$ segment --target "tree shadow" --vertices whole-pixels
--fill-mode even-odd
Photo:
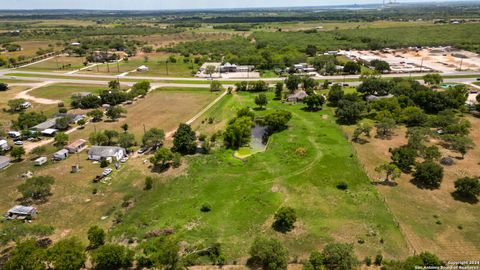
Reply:
[[[169,170],[170,166],[170,165],[166,164],[168,165],[162,165],[164,166],[159,165],[155,165],[151,167],[151,171],[152,173],[156,173],[160,174],[165,172]]]
[[[322,108],[312,108],[304,107],[300,110],[302,110],[306,112],[317,112],[322,110]]]
[[[255,111],[263,111],[267,109],[264,107],[256,107],[252,109]]]
[[[473,196],[466,196],[466,195],[456,191],[451,193],[452,196],[455,200],[471,204],[476,204],[480,201],[479,200],[477,197]]]
[[[359,138],[355,140],[352,140],[352,142],[356,142],[355,143],[363,145],[368,143],[371,141],[361,138]]]
[[[421,189],[430,190],[434,190],[439,188],[439,186],[435,186],[429,185],[423,183],[417,179],[416,178],[412,178],[409,182]]]
[[[376,186],[380,185],[385,186],[394,187],[398,186],[398,183],[393,181],[372,181],[371,183]]]

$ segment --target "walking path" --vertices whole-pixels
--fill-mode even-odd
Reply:
[[[11,69],[14,70],[20,68],[22,68],[37,64],[42,62],[50,60],[55,58],[57,56],[54,56],[50,57],[34,62],[20,66],[13,68]]]

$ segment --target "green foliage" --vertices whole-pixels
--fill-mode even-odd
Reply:
[[[285,80],[285,84],[288,90],[290,90],[290,92],[293,92],[298,89],[299,85],[300,84],[302,80],[301,77],[300,77],[296,75],[289,75]]]
[[[427,122],[428,118],[426,114],[419,108],[414,106],[408,106],[402,110],[401,117],[401,121],[407,125],[408,127],[419,126],[424,126]]]
[[[375,70],[376,71],[380,72],[378,73],[383,73],[390,70],[390,66],[388,62],[381,60],[376,59],[371,61],[370,60],[370,64]]]
[[[20,146],[18,147],[13,147],[10,153],[10,154],[13,158],[17,160],[21,160],[22,156],[26,153],[24,148]]]
[[[335,112],[335,116],[337,117],[337,121],[342,124],[356,124],[360,120],[365,109],[365,103],[359,99],[356,94],[346,94],[339,102],[337,108]]]
[[[268,99],[266,95],[262,93],[258,95],[255,98],[255,104],[261,108],[259,109],[264,109],[262,108],[268,104]]]
[[[284,83],[282,82],[277,82],[275,86],[275,99],[277,100],[281,100],[284,86]]]
[[[390,163],[385,163],[374,169],[378,172],[381,173],[385,173],[385,177],[384,181],[388,182],[389,181],[394,181],[398,178],[399,178],[401,174],[401,170],[394,164]]]
[[[210,91],[212,92],[216,92],[223,91],[224,89],[222,85],[219,81],[212,81],[210,85]]]
[[[56,146],[62,148],[66,145],[67,145],[69,138],[68,134],[62,132],[57,132],[54,138],[54,141]]]
[[[17,244],[15,248],[11,251],[11,256],[3,267],[3,269],[8,270],[17,270],[22,269],[37,270],[41,270],[46,269],[45,263],[46,257],[46,250],[42,248],[38,247],[36,241],[33,239],[28,239]]]
[[[392,158],[392,160],[396,166],[406,173],[411,171],[413,165],[415,165],[416,161],[417,154],[415,150],[410,147],[410,146],[405,145],[391,150]]]
[[[150,162],[155,166],[160,166],[161,169],[166,168],[169,163],[173,160],[174,156],[174,155],[171,150],[163,147],[161,147],[155,152],[154,156],[150,158]]]
[[[438,85],[443,82],[443,79],[441,75],[437,73],[433,73],[431,74],[427,74],[423,76],[423,79],[426,84],[433,85]]]
[[[196,150],[197,145],[196,142],[196,135],[189,125],[185,124],[181,123],[183,124],[180,124],[177,130],[173,136],[174,140],[173,141],[173,146],[172,151],[180,153],[184,155],[190,154],[194,154]]]
[[[8,100],[8,104],[7,102],[9,109],[7,109],[11,112],[16,112],[24,110],[20,105],[27,101],[24,99],[20,98],[18,99],[12,99]]]
[[[153,186],[153,178],[151,177],[146,177],[145,179],[144,190],[151,190]]]
[[[17,121],[14,121],[13,124],[14,127],[20,130],[25,129],[27,129],[39,124],[47,120],[47,118],[44,114],[35,112],[29,112],[27,113],[21,112],[18,117]]]
[[[94,122],[96,122],[101,121],[104,115],[104,114],[101,110],[97,109],[93,110],[87,113],[87,116],[92,117]]]
[[[120,133],[118,137],[118,142],[117,142],[120,147],[127,149],[129,149],[135,145],[136,143],[134,134],[130,133]]]
[[[287,128],[288,127],[287,125],[289,121],[290,121],[292,117],[292,113],[288,111],[284,110],[275,110],[271,112],[270,112],[266,115],[265,115],[263,120],[265,125],[268,127],[268,133],[271,134],[281,131]]]
[[[390,81],[376,77],[372,76],[363,79],[362,84],[361,84],[357,87],[357,91],[366,95],[373,95],[384,96],[389,94],[392,88],[392,85]]]
[[[395,120],[390,118],[384,117],[376,124],[377,133],[377,137],[384,139],[386,138],[390,138],[393,134],[396,127],[396,123]]]
[[[273,228],[277,231],[285,233],[291,231],[294,227],[294,223],[296,222],[297,218],[296,213],[294,209],[290,207],[282,207],[275,213],[274,217],[274,221],[272,225]]]
[[[141,266],[150,268],[154,267],[159,269],[163,269],[176,270],[184,269],[183,261],[180,255],[180,249],[178,243],[171,238],[167,236],[160,237],[154,238],[141,243],[140,248],[143,251],[138,260],[140,265]]]
[[[83,268],[86,260],[86,256],[84,252],[85,248],[79,240],[75,238],[67,238],[55,243],[52,247],[48,249],[48,258],[49,262],[53,265],[54,269],[59,270],[78,270]]]
[[[237,149],[246,144],[250,142],[251,138],[251,129],[254,125],[252,119],[248,116],[240,116],[242,117],[237,117],[231,120],[228,124],[224,133],[224,142],[227,147],[233,149]]]
[[[9,88],[8,84],[4,83],[0,83],[0,92],[7,91]],[[4,66],[1,64],[2,59],[0,59],[0,66]]]
[[[352,61],[348,61],[348,62],[344,64],[343,71],[344,72],[350,74],[356,74],[360,72],[361,70],[361,65],[359,63]]]
[[[53,177],[49,176],[37,176],[28,179],[17,187],[18,191],[22,194],[23,198],[29,198],[37,200],[44,199],[48,196],[52,194],[50,193],[51,189],[51,186],[55,181]]]
[[[339,84],[334,84],[330,89],[329,93],[328,94],[328,98],[327,98],[330,104],[335,107],[338,106],[339,103],[342,99],[344,95],[344,92],[342,88]]]
[[[366,124],[360,124],[358,125],[357,125],[353,133],[352,137],[352,141],[356,142],[360,142],[360,137],[362,134],[366,136],[366,137],[370,137],[370,133],[372,129],[372,128],[370,125]]]
[[[455,181],[455,188],[457,193],[464,197],[469,198],[474,198],[480,195],[480,181],[478,178],[464,177],[465,178],[460,178]]]
[[[96,269],[101,270],[115,270],[132,266],[133,260],[134,252],[123,246],[114,244],[108,244],[99,247],[99,248],[91,252],[91,256],[92,262]]]
[[[468,137],[464,136],[452,135],[449,134],[447,135],[442,136],[442,138],[446,144],[446,146],[452,150],[461,154],[461,158],[463,159],[465,155],[468,151],[470,149],[474,146],[474,142]]]
[[[339,270],[345,270],[354,269],[357,264],[357,260],[354,254],[353,247],[352,245],[348,244],[334,243],[330,243],[332,244],[327,244],[324,248],[322,252],[323,259],[323,263],[326,269]]]
[[[0,232],[0,244],[7,245],[11,241],[17,242],[26,237],[42,237],[47,236],[53,233],[54,229],[53,227],[39,224],[30,224],[19,221],[12,220],[8,222],[3,223]]]
[[[249,264],[260,267],[265,270],[286,270],[288,263],[288,251],[282,244],[279,240],[275,239],[256,238],[250,249],[249,253],[251,257],[249,259]]]
[[[413,173],[414,181],[419,187],[433,189],[439,188],[444,176],[443,169],[440,165],[430,161],[426,161],[416,166],[416,171]]]
[[[143,145],[146,146],[151,147],[155,149],[159,147],[164,144],[163,143],[165,138],[165,134],[163,130],[161,129],[156,128],[152,128],[147,131],[143,136],[142,141]]]
[[[117,120],[119,118],[124,114],[127,112],[126,109],[123,108],[118,106],[111,106],[107,111],[105,115],[113,121]]]
[[[95,249],[105,244],[105,235],[106,237],[105,231],[101,228],[97,226],[94,226],[90,227],[87,233],[88,238],[89,242],[89,248],[91,249]]]
[[[316,111],[321,109],[325,101],[324,97],[313,93],[304,98],[303,103],[307,105],[307,109],[310,111]]]

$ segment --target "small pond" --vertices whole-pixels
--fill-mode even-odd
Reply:
[[[235,150],[234,156],[241,159],[245,158],[256,153],[265,151],[268,138],[266,134],[267,127],[256,124],[251,130],[252,135],[251,136],[251,140],[249,146],[243,147],[242,147],[236,151]]]

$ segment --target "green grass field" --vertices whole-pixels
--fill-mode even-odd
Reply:
[[[285,105],[272,100],[267,109],[282,108],[293,112],[293,118],[289,129],[271,137],[268,150],[241,161],[233,157],[233,151],[218,150],[212,155],[188,158],[188,171],[179,177],[167,179],[163,176],[151,191],[135,193],[135,206],[128,211],[122,223],[112,229],[111,236],[116,239],[137,237],[141,239],[146,232],[164,228],[174,228],[177,239],[189,242],[219,242],[223,244],[229,261],[246,258],[249,247],[255,236],[264,235],[280,238],[287,246],[293,255],[303,256],[312,250],[334,241],[355,243],[358,254],[374,256],[380,250],[388,257],[400,258],[407,254],[406,244],[392,217],[354,156],[351,147],[334,121],[331,109],[316,113],[303,112],[302,105]],[[296,209],[299,217],[295,230],[287,234],[276,233],[271,228],[273,214],[280,206],[290,206]],[[235,107],[249,106],[254,107],[252,94],[229,95],[211,111],[220,122],[233,116]],[[341,181],[346,181],[350,188],[346,191],[340,191],[335,186]],[[212,205],[212,212],[202,213],[199,208],[205,203]],[[365,240],[364,244],[356,244],[359,239]],[[296,154],[304,150],[305,154]]]
[[[41,71],[49,71],[62,72],[66,72],[79,69],[84,67],[83,62],[84,64],[85,58],[83,57],[72,57],[60,56],[36,64],[21,68],[20,70]]]
[[[99,94],[101,90],[108,89],[107,85],[103,87],[99,85],[72,84],[52,84],[47,86],[36,89],[29,93],[36,97],[55,100],[60,100],[64,102],[68,106],[71,101],[71,96],[76,93],[83,92],[89,92],[93,94]]]

